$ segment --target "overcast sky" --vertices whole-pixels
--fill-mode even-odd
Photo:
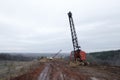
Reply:
[[[73,13],[73,17],[76,29],[79,44],[84,51],[89,52],[99,51],[106,50],[120,49],[120,0],[0,0],[0,52],[38,52],[42,53],[47,52],[56,52],[62,49],[62,52],[69,52],[73,49],[70,30],[67,13],[70,11]]]

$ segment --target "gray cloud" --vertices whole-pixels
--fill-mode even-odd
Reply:
[[[79,41],[79,43],[83,50],[87,52],[99,51],[113,49],[119,49],[120,47],[120,37],[119,39],[120,33],[120,4],[119,6],[120,1],[118,0],[99,0],[101,1],[91,0],[62,0],[56,1],[58,0],[22,0],[18,1],[14,0],[3,0],[5,1],[0,1],[0,52],[56,52],[61,49],[65,52],[69,52],[73,49],[72,46],[71,36],[69,26],[68,18],[67,13],[69,10],[73,12],[73,16],[77,33]]]

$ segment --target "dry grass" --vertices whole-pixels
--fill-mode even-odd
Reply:
[[[39,62],[37,61],[25,61],[27,62],[23,61],[0,61],[0,80],[8,80],[13,77],[15,77],[19,75],[21,75],[27,72],[36,68]]]

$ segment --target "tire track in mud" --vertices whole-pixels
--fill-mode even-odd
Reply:
[[[38,78],[38,80],[49,80],[49,76],[50,64],[46,64],[46,66],[41,73]]]
[[[77,72],[72,72],[70,68],[71,67],[66,67],[64,63],[56,62],[57,61],[53,61],[51,62],[46,64],[46,66],[40,74],[38,78],[38,80],[91,80],[89,79],[88,78],[88,77],[81,74]]]
[[[46,66],[45,67],[40,74],[38,78],[38,80],[57,80],[59,76],[59,80],[64,80],[61,72],[59,68],[56,64],[50,63],[46,63]]]
[[[50,76],[50,80],[65,80],[63,73],[60,67],[59,63],[53,62],[49,65],[51,65],[51,71]]]

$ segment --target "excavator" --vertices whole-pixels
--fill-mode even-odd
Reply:
[[[70,12],[69,11],[68,16],[70,25],[70,29],[72,38],[73,50],[70,55],[70,61],[78,62],[83,65],[87,65],[88,63],[86,60],[86,52],[80,49],[82,48],[79,46],[76,32],[73,19],[72,17],[72,13]]]
[[[59,50],[56,54],[51,57],[48,57],[49,60],[53,60],[62,50]]]
[[[46,57],[38,59],[41,61],[39,62],[48,62],[52,60],[56,60],[58,58],[54,58],[59,54],[61,54],[59,53],[63,50],[59,50],[58,52],[51,57]]]
[[[62,50],[60,50],[51,58],[55,58]]]

